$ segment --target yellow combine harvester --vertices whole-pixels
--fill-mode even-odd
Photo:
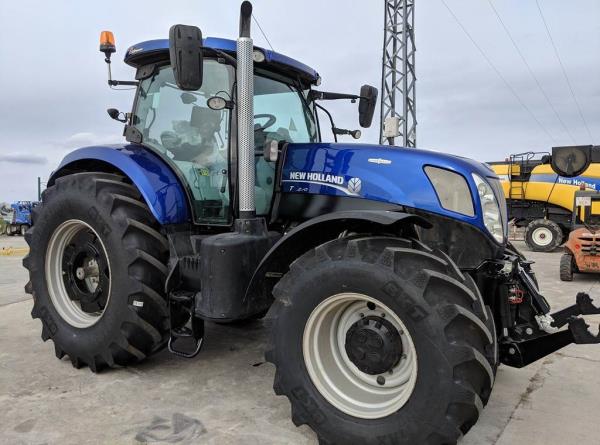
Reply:
[[[507,203],[509,220],[513,220],[517,227],[525,227],[525,241],[529,248],[535,251],[551,251],[563,243],[571,229],[571,218],[573,210],[575,192],[579,190],[600,190],[600,147],[581,146],[576,149],[590,150],[592,161],[581,174],[572,178],[558,176],[551,168],[549,152],[529,152],[511,155],[506,161],[488,163],[500,178]],[[592,214],[600,214],[600,202],[592,210]],[[574,150],[573,157],[578,151]],[[571,161],[567,162],[575,162],[575,157]]]

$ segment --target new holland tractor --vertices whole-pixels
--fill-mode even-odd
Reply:
[[[275,365],[274,392],[289,397],[295,425],[309,424],[323,444],[453,444],[474,425],[490,397],[498,364],[521,368],[571,343],[599,343],[580,315],[600,312],[583,293],[574,305],[553,314],[539,290],[530,264],[507,240],[506,204],[497,175],[486,164],[438,152],[376,145],[322,142],[317,110],[326,99],[358,101],[359,122],[364,128],[371,124],[378,90],[364,85],[358,95],[318,91],[320,79],[315,70],[287,56],[254,46],[250,36],[251,4],[242,3],[238,41],[203,37],[196,26],[174,25],[167,39],[147,41],[128,48],[124,62],[137,69],[134,81],[108,80],[110,85],[134,85],[137,89],[131,112],[109,109],[110,116],[123,122],[126,144],[80,148],[67,155],[50,177],[41,205],[34,210],[37,224],[25,235],[31,251],[23,262],[31,278],[25,290],[33,295],[32,317],[42,320],[42,340],[52,339],[58,359],[68,356],[73,366],[97,370],[136,363],[164,348],[190,358],[201,350],[205,322],[234,322],[268,316],[272,331],[265,358]],[[557,150],[552,159],[563,176],[574,176],[573,164],[588,161]],[[115,48],[113,34],[103,32],[100,45],[108,63]]]
[[[29,201],[18,201],[10,205],[10,212],[0,212],[6,219],[5,232],[8,236],[19,235],[24,235],[27,230],[33,225],[32,216],[32,210],[37,203]]]

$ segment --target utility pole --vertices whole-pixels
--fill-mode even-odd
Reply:
[[[380,138],[380,144],[395,145],[395,138],[400,137],[399,144],[406,147],[416,147],[416,134],[415,63],[414,16],[414,0],[385,0],[384,23],[384,34],[382,68]]]

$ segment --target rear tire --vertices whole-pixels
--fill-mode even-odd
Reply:
[[[288,396],[292,407],[292,420],[298,426],[306,423],[317,433],[320,443],[361,444],[453,444],[475,424],[491,393],[497,361],[497,344],[492,321],[474,282],[462,273],[446,255],[432,251],[418,241],[379,237],[334,240],[313,249],[296,260],[274,289],[274,324],[266,359],[276,366],[274,389],[276,394]],[[375,320],[374,327],[387,334],[379,338],[394,338],[392,325],[396,326],[401,337],[403,354],[392,368],[360,368],[350,356],[348,339],[356,324]],[[395,376],[402,377],[406,383],[395,382]],[[373,351],[367,351],[362,357],[372,357]],[[358,320],[344,333],[344,329],[354,320]],[[324,335],[330,335],[331,341],[323,341]],[[380,347],[375,357],[390,357],[379,353]]]
[[[105,367],[121,366],[140,361],[163,347],[168,339],[168,310],[164,289],[169,249],[166,239],[159,231],[159,226],[135,187],[119,175],[99,173],[79,173],[60,178],[43,193],[43,204],[34,209],[35,220],[44,222],[33,227],[24,235],[31,252],[23,259],[23,264],[29,271],[30,280],[25,289],[33,296],[32,317],[42,320],[42,340],[53,339],[57,359],[67,355],[76,368],[86,365],[95,372]],[[89,268],[89,274],[82,278]]]
[[[528,224],[525,231],[525,241],[527,245],[532,251],[541,252],[550,252],[557,248],[563,242],[563,233],[559,225],[553,221],[546,219],[537,219]]]
[[[561,256],[560,263],[560,277],[561,281],[573,281],[574,263],[574,256],[570,253],[566,253]]]

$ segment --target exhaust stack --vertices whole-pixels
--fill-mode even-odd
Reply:
[[[252,11],[252,6],[249,1],[245,1],[241,4],[239,35],[237,42],[237,101],[238,167],[239,207],[240,218],[253,218],[255,214],[255,171],[253,109],[253,42],[250,36],[250,30]]]

